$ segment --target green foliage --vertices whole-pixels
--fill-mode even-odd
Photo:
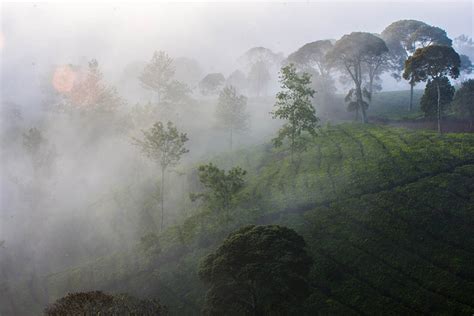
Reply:
[[[471,129],[473,124],[474,116],[474,79],[470,79],[462,83],[461,87],[456,91],[453,102],[453,105],[456,110],[457,111],[466,116],[469,117],[471,124]]]
[[[449,76],[455,79],[459,76],[460,61],[460,57],[454,50],[454,49],[448,46],[436,45],[433,45],[422,48],[418,48],[413,55],[409,57],[405,63],[405,67],[403,75],[403,78],[407,80],[412,80],[415,82],[425,81],[431,78],[433,79],[445,76]]]
[[[191,194],[191,200],[195,201],[200,198],[204,199],[211,209],[217,210],[222,209],[227,213],[232,205],[236,194],[244,187],[244,181],[243,177],[246,175],[246,171],[237,166],[227,172],[218,168],[211,163],[199,166],[198,171],[201,184],[205,187],[207,191],[197,194]]]
[[[156,162],[159,163],[163,171],[170,166],[175,166],[180,160],[182,155],[190,151],[184,147],[188,139],[186,133],[180,133],[173,123],[169,121],[165,127],[162,122],[157,122],[148,130],[142,131],[143,135],[143,139],[134,139],[136,145],[139,146],[142,151],[147,157]]]
[[[169,84],[171,80],[174,75],[175,71],[173,64],[173,60],[166,52],[162,51],[155,51],[150,62],[146,65],[142,73],[139,78],[140,82],[144,88],[155,92],[161,97],[161,95]]]
[[[298,74],[293,64],[281,68],[280,80],[283,90],[276,95],[277,101],[275,105],[276,109],[272,112],[273,118],[283,119],[287,121],[279,131],[277,137],[273,139],[274,146],[278,147],[282,145],[285,138],[289,138],[290,142],[291,154],[295,151],[302,151],[306,149],[307,143],[307,139],[302,137],[302,132],[307,132],[313,136],[316,136],[316,132],[317,124],[319,120],[311,103],[311,99],[314,95],[315,91],[310,87],[311,81],[310,75],[306,73]]]
[[[159,239],[157,235],[153,233],[148,233],[140,238],[140,246],[143,251],[147,253],[154,254],[158,254],[161,250],[160,244],[159,243]]]
[[[437,113],[437,100],[438,96],[436,83],[440,84],[439,85],[440,91],[440,106],[442,115],[446,111],[452,101],[455,90],[447,77],[443,77],[439,79],[428,80],[425,90],[420,102],[421,109],[424,113],[426,117],[436,117]]]
[[[168,315],[167,308],[161,305],[159,301],[155,299],[151,300],[141,300],[126,294],[111,295],[98,291],[86,292],[71,293],[64,297],[59,299],[54,303],[47,307],[43,313],[47,316],[74,315],[162,315]]]
[[[201,264],[199,272],[200,278],[210,285],[206,298],[204,313],[210,315],[270,315],[274,314],[287,315],[306,299],[310,292],[307,278],[313,261],[306,252],[304,239],[291,229],[277,225],[261,226],[250,225],[239,229],[228,236],[217,250],[206,257]]]
[[[216,111],[216,116],[218,120],[218,124],[227,129],[230,135],[230,147],[232,152],[233,133],[244,132],[249,127],[249,115],[246,110],[247,102],[247,98],[243,95],[239,95],[233,86],[227,86],[219,93],[218,103]]]
[[[368,91],[372,94],[373,82],[374,77],[379,74],[379,70],[388,62],[388,49],[384,41],[380,38],[370,33],[356,32],[345,35],[337,41],[331,51],[328,52],[327,57],[330,63],[348,75],[353,80],[355,87],[355,102],[351,103],[351,108],[355,107],[356,111],[362,111],[362,122],[367,123],[368,121],[365,103],[363,99],[363,85],[364,76],[369,76],[369,86]]]

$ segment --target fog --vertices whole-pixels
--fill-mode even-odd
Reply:
[[[402,19],[416,19],[445,29],[450,39],[465,34],[472,37],[473,25],[473,1],[428,2],[418,1],[384,2],[290,2],[280,3],[167,3],[119,4],[1,3],[1,116],[0,251],[0,281],[13,281],[56,272],[78,265],[103,255],[133,247],[146,232],[156,230],[159,225],[158,208],[159,196],[157,182],[159,167],[142,154],[132,139],[141,137],[141,130],[148,128],[157,120],[172,120],[180,130],[187,133],[189,154],[184,155],[178,167],[166,173],[167,187],[165,226],[170,226],[191,213],[196,206],[187,197],[195,184],[195,166],[206,159],[228,151],[228,134],[217,127],[215,114],[216,95],[206,96],[199,93],[198,82],[208,73],[221,73],[227,78],[235,69],[243,69],[238,57],[251,48],[261,46],[285,57],[306,43],[321,39],[338,39],[343,35],[355,31],[379,33],[391,22]],[[122,101],[113,116],[63,109],[63,96],[53,82],[54,73],[63,65],[74,65],[84,70],[92,59],[97,59],[106,87],[114,87]],[[176,76],[192,88],[191,98],[179,106],[159,109],[148,116],[146,103],[153,100],[153,95],[141,86],[138,79],[144,65],[150,61],[154,51],[164,51],[177,62],[187,58],[196,61],[200,69],[192,79],[190,71],[177,69]],[[249,95],[250,129],[236,136],[235,148],[267,142],[280,123],[269,119],[275,93],[278,89],[277,76],[279,65],[274,65],[270,72],[273,78],[263,95]],[[44,140],[36,151],[30,152],[25,144],[25,136],[31,128],[39,129]],[[382,90],[406,90],[408,85],[385,76]]]

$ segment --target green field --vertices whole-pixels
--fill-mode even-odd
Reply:
[[[419,314],[472,315],[474,311],[474,161],[474,134],[439,134],[426,131],[415,131],[373,125],[343,124],[323,128],[308,151],[297,157],[294,165],[290,164],[289,152],[284,149],[274,149],[269,143],[238,151],[233,162],[248,171],[247,184],[230,219],[201,208],[179,225],[170,228],[160,235],[162,252],[153,259],[138,251],[118,253],[38,280],[44,287],[32,287],[30,282],[20,283],[11,289],[25,305],[25,314],[39,311],[45,303],[72,291],[96,289],[146,296],[159,296],[175,315],[198,314],[204,298],[205,289],[197,277],[197,267],[201,258],[215,248],[228,233],[243,225],[251,223],[265,224],[276,223],[292,227],[305,238],[315,263],[311,275],[314,292],[305,305],[308,315],[321,314],[331,315],[372,314],[396,315]],[[228,159],[224,154],[213,161],[222,167]]]

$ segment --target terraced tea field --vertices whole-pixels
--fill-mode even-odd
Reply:
[[[304,236],[315,262],[310,278],[314,291],[304,307],[307,314],[349,315],[354,314],[413,315],[422,314],[471,315],[474,311],[474,167],[474,134],[449,134],[440,136],[434,133],[368,125],[344,124],[323,128],[308,151],[300,154],[291,165],[288,151],[265,145],[242,150],[235,155],[234,162],[248,171],[247,184],[230,219],[203,209],[188,218],[180,225],[170,228],[160,236],[162,251],[157,257],[145,259],[138,251],[118,253],[67,271],[44,277],[46,286],[36,295],[43,300],[56,298],[68,291],[90,289],[117,291],[126,290],[137,295],[158,295],[174,314],[197,314],[202,303],[205,290],[197,277],[197,266],[202,257],[216,246],[229,232],[242,225],[275,223],[290,226]],[[34,298],[23,283],[14,289],[27,300]],[[215,159],[215,163],[224,165],[229,159],[224,155]]]

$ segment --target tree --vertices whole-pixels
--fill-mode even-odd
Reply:
[[[247,172],[239,167],[234,167],[227,172],[218,168],[211,163],[208,164],[199,166],[198,173],[201,184],[206,188],[205,192],[196,194],[194,193],[190,195],[191,200],[203,199],[211,208],[218,209],[222,209],[227,216],[233,203],[235,196],[244,187],[244,180],[243,178]]]
[[[440,111],[442,116],[443,114],[450,104],[453,98],[455,90],[447,77],[443,77],[433,80],[428,80],[425,90],[420,102],[421,109],[425,114],[426,117],[436,118],[437,114],[437,100],[438,96],[437,91],[437,87],[439,84],[440,96]]]
[[[248,128],[249,116],[246,111],[247,99],[244,95],[239,95],[233,86],[226,87],[220,92],[217,106],[216,115],[220,125],[228,129],[230,138],[230,151],[232,156],[233,135],[236,131],[238,133],[244,131]]]
[[[168,315],[167,308],[161,304],[157,299],[148,300],[148,299],[141,300],[132,296],[125,294],[112,295],[104,293],[100,291],[92,291],[90,292],[84,292],[70,293],[45,308],[44,313],[46,316],[69,315],[146,315],[150,316],[155,315]]]
[[[435,83],[437,92],[437,109],[438,133],[441,133],[441,96],[440,85],[442,77],[449,76],[454,79],[459,76],[460,58],[453,48],[448,46],[436,45],[432,45],[422,48],[418,48],[413,55],[409,57],[405,63],[405,69],[403,75],[404,79],[408,80],[412,80],[416,83],[430,79]]]
[[[311,81],[310,75],[306,73],[298,74],[293,64],[281,68],[280,80],[283,91],[278,92],[276,96],[277,100],[275,104],[276,109],[271,113],[274,119],[279,118],[287,121],[279,131],[277,137],[273,139],[274,146],[278,147],[282,145],[285,138],[290,138],[291,161],[293,162],[293,154],[296,150],[300,151],[306,149],[306,141],[302,136],[302,132],[307,132],[316,137],[316,131],[319,119],[316,115],[314,107],[312,106],[311,99],[314,95],[315,91],[310,87]]]
[[[36,179],[40,171],[44,172],[47,174],[49,174],[54,163],[54,160],[56,156],[56,151],[54,146],[50,144],[39,129],[34,127],[29,129],[23,133],[23,146],[27,153],[31,161],[35,177]]]
[[[469,79],[461,84],[461,87],[456,91],[453,102],[453,106],[455,110],[462,114],[467,116],[469,118],[470,126],[470,130],[474,129],[473,128],[474,114],[474,79]]]
[[[211,73],[207,75],[199,82],[199,87],[202,94],[205,95],[210,95],[217,94],[218,92],[224,84],[225,82],[225,77],[220,73]]]
[[[307,279],[313,262],[305,249],[305,240],[293,230],[285,227],[276,225],[260,226],[249,225],[239,229],[228,236],[217,250],[206,257],[202,262],[199,269],[199,277],[211,287],[206,293],[204,313],[210,315],[285,315],[294,313],[295,307],[300,306],[309,295],[310,289]]]
[[[437,27],[429,25],[421,21],[413,20],[399,20],[387,26],[381,34],[389,49],[393,63],[394,77],[398,79],[401,78],[399,74],[403,72],[405,60],[418,48],[436,44],[441,45],[451,46],[452,42],[447,36],[445,31]],[[413,80],[409,80],[410,88],[410,99],[409,110],[412,111],[413,101],[413,92],[416,82]]]
[[[308,43],[304,45],[296,51],[288,56],[287,61],[290,63],[294,63],[298,70],[311,74],[312,83],[313,87],[317,93],[315,97],[316,103],[327,106],[334,101],[334,95],[336,91],[334,80],[331,75],[333,65],[327,61],[326,54],[332,49],[333,45],[331,40],[320,40],[314,42]]]
[[[275,53],[269,49],[264,47],[253,47],[247,51],[241,56],[237,60],[248,73],[249,87],[252,89],[256,96],[260,96],[263,91],[264,93],[271,79],[271,71],[273,66],[279,66],[284,56],[280,53]]]
[[[336,42],[333,48],[327,55],[329,60],[335,65],[348,74],[353,81],[355,86],[356,111],[362,111],[362,122],[367,123],[368,121],[365,102],[363,99],[363,81],[364,75],[367,75],[367,69],[373,65],[374,61],[378,61],[388,50],[384,41],[380,38],[372,34],[361,32],[354,32],[344,36]]]
[[[247,79],[245,75],[242,71],[238,70],[236,70],[230,74],[226,81],[226,85],[235,87],[239,92],[244,92],[247,88]]]
[[[151,60],[145,67],[142,73],[139,77],[140,82],[145,89],[150,90],[156,94],[158,99],[158,104],[161,100],[161,97],[163,93],[172,79],[174,75],[175,71],[173,64],[173,60],[168,54],[163,51],[155,51]]]
[[[190,151],[184,146],[188,139],[186,133],[180,133],[172,122],[168,122],[166,128],[162,122],[156,122],[150,130],[142,131],[144,139],[134,139],[135,143],[148,158],[156,162],[160,165],[161,175],[161,230],[163,229],[164,217],[164,212],[165,172],[168,167],[175,166],[181,158],[181,156]]]
[[[252,90],[256,96],[261,96],[262,91],[266,91],[269,82],[271,78],[269,70],[269,66],[267,65],[265,61],[258,61],[251,66],[248,76],[249,85]]]

